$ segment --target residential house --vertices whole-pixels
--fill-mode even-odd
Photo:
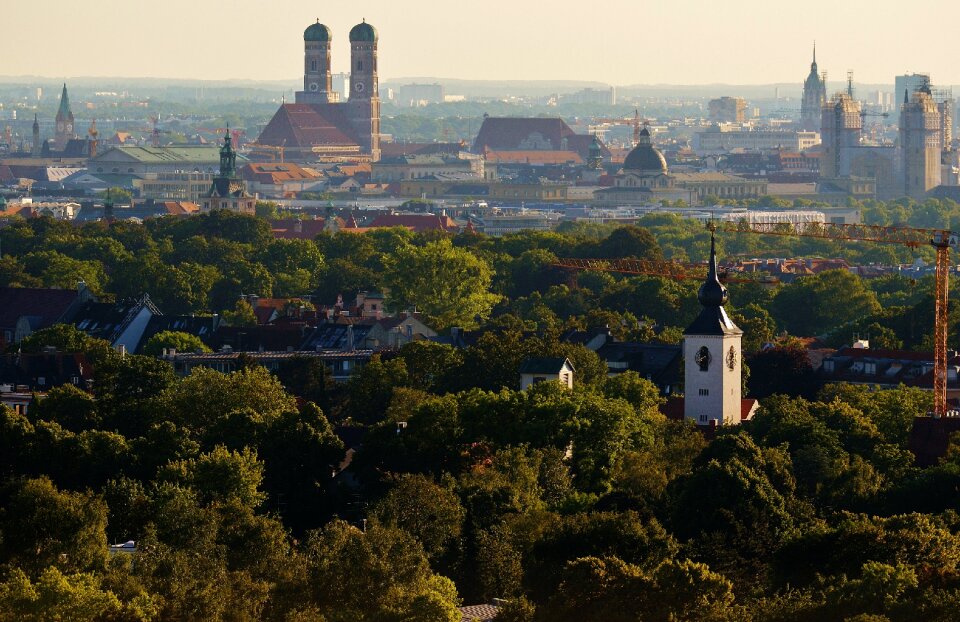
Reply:
[[[525,390],[534,384],[545,381],[557,381],[572,390],[574,382],[574,369],[569,359],[556,357],[537,357],[528,359],[523,362],[519,370],[521,383],[521,390]]]
[[[161,332],[169,331],[186,333],[195,336],[209,346],[213,340],[213,336],[222,323],[222,318],[218,315],[206,316],[184,315],[152,315],[149,319],[141,337],[136,353],[141,353],[143,348],[152,337]]]
[[[323,192],[326,188],[326,182],[319,172],[290,162],[272,162],[270,163],[249,163],[240,169],[240,175],[247,183],[250,192],[270,197],[283,197],[306,191],[315,192]]]
[[[402,227],[407,228],[416,233],[427,231],[457,232],[460,228],[453,219],[446,215],[428,214],[382,214],[374,219],[368,226],[372,228],[389,227]]]
[[[0,385],[8,392],[35,392],[48,391],[53,388],[68,384],[87,390],[93,383],[93,369],[83,353],[70,353],[58,352],[55,347],[49,347],[38,353],[17,353],[0,355]]]
[[[237,370],[243,358],[257,363],[274,372],[278,370],[282,362],[301,357],[318,358],[329,367],[333,379],[338,382],[343,382],[369,362],[374,353],[371,349],[303,351],[269,351],[235,352],[227,348],[222,351],[210,353],[191,353],[167,352],[162,358],[170,362],[178,374],[189,375],[194,368],[199,367],[211,368],[222,373],[231,373]]]
[[[917,387],[933,391],[933,379],[934,353],[869,348],[869,342],[861,341],[853,347],[841,348],[823,359],[819,372],[821,379],[825,382],[857,384],[888,388],[893,388],[902,385]],[[947,357],[947,400],[960,400],[960,382],[957,377],[960,372],[960,355],[954,351],[949,351]]]
[[[17,288],[3,287],[0,291],[0,348],[17,343],[34,332],[57,323],[69,323],[81,307],[86,303],[95,301],[94,295],[81,280],[76,290],[41,288]]]
[[[133,353],[139,349],[150,320],[161,313],[146,294],[139,298],[123,300],[115,303],[88,302],[81,307],[72,320],[73,325],[93,337],[108,340],[114,348]]]

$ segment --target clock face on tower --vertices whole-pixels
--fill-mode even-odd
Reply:
[[[701,371],[707,371],[711,360],[711,356],[708,348],[705,346],[700,348],[697,352],[695,356],[695,362],[699,367]]]
[[[65,131],[68,132],[68,133],[73,131],[73,127],[72,124],[68,123],[67,123],[65,127]]]
[[[317,83],[310,83],[309,86],[310,91],[317,91],[318,89],[319,88]]]
[[[361,93],[364,91],[365,87],[364,83],[360,82],[358,82],[354,85],[354,90],[355,88],[356,92]]]
[[[737,355],[735,348],[732,345],[726,355],[726,363],[729,370],[733,371],[736,365]]]

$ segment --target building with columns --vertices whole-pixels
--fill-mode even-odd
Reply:
[[[352,28],[349,34],[351,52],[350,91],[346,101],[341,101],[340,93],[334,89],[331,68],[331,45],[333,38],[331,30],[318,21],[304,30],[304,68],[303,91],[296,92],[294,103],[282,105],[257,139],[258,144],[283,149],[287,160],[298,162],[376,161],[380,159],[380,105],[377,62],[378,34],[373,26],[363,21]]]
[[[625,159],[622,170],[615,176],[614,186],[605,188],[594,193],[596,205],[624,206],[656,204],[666,200],[670,201],[683,200],[689,205],[699,205],[709,197],[729,199],[746,199],[759,197],[767,193],[767,182],[763,180],[754,180],[719,172],[669,172],[666,160],[661,151],[654,146],[649,129],[645,127],[637,133],[638,143]]]

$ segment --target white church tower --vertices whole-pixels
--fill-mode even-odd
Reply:
[[[711,231],[711,246],[708,276],[698,291],[698,299],[704,309],[684,333],[685,384],[684,403],[684,418],[701,426],[716,426],[740,423],[742,406],[741,383],[742,362],[741,345],[743,331],[730,320],[722,306],[729,300],[727,291],[718,278],[714,236]]]

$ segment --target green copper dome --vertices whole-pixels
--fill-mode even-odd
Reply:
[[[319,42],[329,42],[331,39],[331,32],[329,28],[318,21],[317,22],[307,27],[304,32],[304,41]]]
[[[349,40],[352,42],[376,42],[378,38],[376,29],[364,20],[362,23],[358,24],[352,28],[349,34]]]

